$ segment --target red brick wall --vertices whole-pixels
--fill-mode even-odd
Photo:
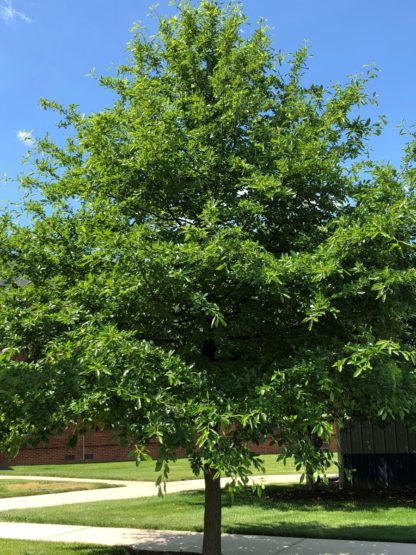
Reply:
[[[280,445],[276,443],[273,445],[270,444],[270,441],[266,441],[266,442],[260,445],[257,445],[253,443],[249,443],[249,446],[252,451],[259,454],[276,454],[278,453],[280,449]]]
[[[49,442],[40,444],[35,447],[28,446],[22,449],[15,459],[10,460],[6,455],[0,453],[0,465],[9,465],[54,464],[76,462],[98,462],[123,461],[132,460],[129,454],[132,448],[127,447],[122,447],[110,432],[104,431],[89,432],[79,438],[77,445],[73,448],[66,446],[71,436],[70,429],[63,434],[52,436]],[[156,440],[148,444],[147,448],[152,457],[156,457],[158,448]],[[178,448],[177,452],[178,456],[184,456],[184,450]]]
[[[71,435],[71,431],[69,430],[63,434],[52,436],[49,443],[41,444],[35,447],[27,447],[21,450],[17,457],[11,460],[0,453],[0,465],[57,464],[61,463],[82,462],[86,455],[85,462],[111,462],[133,460],[129,456],[130,448],[121,447],[116,439],[108,431],[101,431],[89,432],[79,438],[77,445],[73,448],[67,447],[67,443]],[[280,448],[278,444],[270,445],[269,441],[261,445],[250,444],[250,448],[255,452],[261,454],[276,454]],[[148,443],[147,447],[152,457],[156,457],[158,447],[156,441]],[[334,433],[331,449],[336,450],[336,437]],[[177,455],[182,458],[185,454],[183,449],[177,449]],[[87,457],[92,454],[92,458]]]

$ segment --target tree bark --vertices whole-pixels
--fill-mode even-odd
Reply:
[[[313,477],[313,469],[310,465],[306,465],[306,472],[305,470],[306,476],[306,485],[308,490],[311,491],[317,489],[317,484],[315,481]]]
[[[221,555],[221,493],[220,478],[213,478],[214,472],[207,465],[204,470],[205,490],[204,533],[202,555]]]
[[[307,487],[310,491],[317,490],[319,486],[319,477],[316,482],[313,477],[314,470],[311,465],[307,464],[306,467],[306,483]],[[322,448],[323,443],[322,439],[310,430],[309,429],[308,436],[309,440],[312,444],[314,448],[318,451]]]

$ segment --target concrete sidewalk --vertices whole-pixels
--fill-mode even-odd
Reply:
[[[38,495],[34,496],[14,497],[0,499],[0,511],[72,504],[111,500],[130,499],[158,495],[158,490],[154,482],[93,479],[84,479],[37,476],[13,476],[1,475],[0,479],[5,479],[49,481],[60,481],[106,483],[121,486],[114,488],[107,488]],[[204,489],[204,480],[193,480],[173,481],[167,483],[167,494],[172,493]],[[277,483],[294,483],[299,481],[299,474],[290,474],[286,475],[278,475],[256,476],[251,477],[250,482],[262,482],[266,484]],[[221,485],[225,485],[228,479],[224,478]]]
[[[202,533],[149,530],[142,530],[123,528],[110,528],[79,526],[21,523],[0,523],[0,538],[75,543],[86,543],[102,545],[130,545],[138,549],[153,551],[167,550],[180,553],[201,553],[202,541]],[[223,555],[383,555],[416,555],[416,545],[395,543],[312,539],[223,534]]]

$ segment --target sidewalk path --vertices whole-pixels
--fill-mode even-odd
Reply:
[[[164,530],[141,530],[125,528],[110,528],[48,524],[0,522],[0,538],[85,543],[104,545],[132,545],[138,549],[153,551],[168,550],[180,553],[201,553],[202,533],[168,531]],[[328,540],[223,534],[223,555],[416,555],[416,544],[335,540]],[[39,476],[8,476],[2,475],[0,479],[91,482],[116,485],[121,487],[102,489],[0,499],[0,510],[6,510],[89,502],[150,496],[157,494],[157,489],[152,482],[147,482],[95,479],[81,479]],[[204,480],[188,480],[167,483],[167,493],[204,489]],[[278,483],[291,483],[299,481],[299,474],[255,476],[250,479],[255,482],[262,480],[265,484]],[[227,479],[222,479],[225,484]]]
[[[163,549],[180,553],[201,553],[202,541],[202,533],[149,530],[142,530],[123,528],[110,528],[23,523],[0,523],[0,538],[85,543],[104,545],[132,545],[139,550],[159,551]],[[416,544],[336,540],[324,540],[297,538],[288,538],[268,536],[259,536],[223,534],[223,555],[407,555],[414,555],[416,551]]]
[[[33,496],[15,497],[0,499],[0,511],[71,504],[110,500],[130,499],[157,495],[158,490],[154,482],[93,479],[85,479],[31,476],[15,476],[1,475],[0,479],[59,481],[104,483],[121,486],[120,487],[47,494]],[[169,482],[167,484],[167,493],[174,493],[183,491],[204,490],[204,481],[198,479]],[[266,484],[277,483],[291,483],[298,482],[300,476],[296,474],[288,474],[286,475],[278,475],[256,476],[251,477],[250,482],[257,482],[262,481]],[[226,483],[228,479],[224,477],[222,484]]]

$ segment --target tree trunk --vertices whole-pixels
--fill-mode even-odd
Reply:
[[[319,477],[318,481],[314,480],[313,474],[314,470],[313,466],[309,464],[306,464],[306,483],[308,490],[313,491],[318,489],[319,485]],[[322,447],[323,443],[322,439],[319,437],[309,429],[308,434],[308,439],[312,444],[315,450],[319,451]]]
[[[310,465],[306,465],[306,472],[305,470],[306,476],[306,485],[308,490],[311,491],[317,489],[317,484],[315,481],[313,477],[313,469]]]
[[[221,555],[221,498],[220,477],[213,479],[213,472],[208,466],[204,468],[205,491],[204,533],[202,555]]]

